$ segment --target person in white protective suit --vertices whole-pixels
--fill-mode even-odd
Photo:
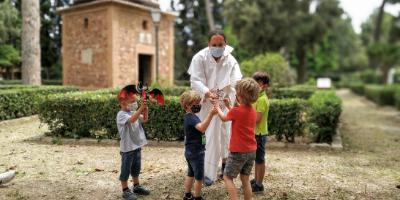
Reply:
[[[209,33],[208,47],[203,49],[193,56],[188,72],[190,78],[191,88],[201,93],[203,99],[202,104],[202,108],[199,114],[199,119],[204,120],[207,115],[212,108],[214,103],[220,103],[225,113],[228,112],[222,100],[228,97],[232,103],[236,100],[236,93],[234,88],[237,82],[242,76],[238,62],[231,54],[233,48],[227,45],[225,36],[222,31],[216,30]],[[204,173],[205,179],[205,185],[211,185],[217,178],[218,163],[222,158],[222,166],[221,170],[223,173],[224,167],[224,162],[228,155],[228,147],[230,138],[231,124],[229,121],[224,123],[218,118],[214,117],[205,133],[206,137],[206,147]]]

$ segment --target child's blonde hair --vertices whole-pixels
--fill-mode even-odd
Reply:
[[[253,79],[251,78],[244,78],[246,79],[239,80],[236,85],[235,88],[238,96],[240,96],[242,102],[239,103],[250,105],[255,102],[258,98],[258,97],[260,90],[259,84]]]
[[[193,90],[189,90],[191,91],[185,91],[180,97],[180,103],[183,108],[186,109],[187,107],[188,106],[201,101],[201,95],[197,92]]]

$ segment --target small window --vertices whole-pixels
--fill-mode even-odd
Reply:
[[[84,28],[87,29],[89,24],[89,20],[86,16],[84,19]]]
[[[147,20],[145,20],[142,22],[142,26],[143,30],[147,30],[148,26],[147,28]]]

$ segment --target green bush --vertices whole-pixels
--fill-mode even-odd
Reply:
[[[118,134],[115,121],[116,115],[119,110],[118,103],[114,94],[105,92],[101,93],[100,92],[80,92],[65,94],[60,94],[48,96],[39,106],[39,117],[42,123],[48,124],[50,131],[49,135],[60,137],[69,137],[78,138],[83,137],[106,138],[118,138]],[[149,122],[143,125],[148,139],[169,140],[180,140],[184,138],[183,125],[184,110],[181,108],[178,97],[166,96],[166,105],[162,106],[153,103],[149,103]],[[271,134],[276,134],[280,140],[284,137],[289,141],[294,141],[294,136],[302,134],[305,123],[303,115],[306,104],[306,100],[296,99],[285,99],[283,100],[271,100],[269,116],[269,129]]]
[[[184,92],[191,89],[189,88],[191,87],[175,86],[173,87],[168,87],[170,88],[164,87],[151,87],[150,90],[154,89],[152,88],[157,88],[161,90],[164,96],[179,96]],[[119,88],[117,89],[109,88],[107,89],[102,89],[94,91],[91,92],[97,93],[108,94],[112,94],[117,95],[118,93],[121,89]],[[1,85],[0,88],[1,90]]]
[[[189,88],[191,87],[179,86],[176,86],[168,88],[164,87],[160,87],[157,89],[160,89],[166,97],[167,96],[179,96],[184,92],[191,89]]]
[[[177,86],[181,86],[190,87],[190,80],[174,80],[174,84]]]
[[[249,60],[242,62],[240,66],[243,74],[245,76],[251,77],[254,72],[261,71],[267,72],[270,76],[271,86],[287,86],[293,84],[295,79],[291,74],[292,74],[290,70],[289,65],[285,58],[278,53],[266,53],[257,56]]]
[[[42,123],[47,123],[51,132],[52,133],[49,135],[78,138],[83,137],[114,138],[117,133],[115,122],[116,113],[119,111],[116,95],[106,91],[95,92],[91,92],[78,92],[66,94],[57,94],[48,96],[42,100],[39,106],[39,117]]]
[[[63,81],[61,80],[55,80],[47,79],[43,79],[42,82],[43,85],[63,85]]]
[[[31,88],[37,88],[41,86],[37,86],[23,85],[16,85],[18,84],[12,85],[12,84],[10,85],[0,85],[0,90],[4,90],[15,89],[22,89],[26,88],[24,89]]]
[[[162,140],[183,140],[184,138],[183,122],[185,113],[179,102],[179,97],[173,96],[167,96],[166,99],[166,104],[162,106],[158,104],[153,103],[149,104],[149,119],[150,119],[148,123],[144,124],[144,128],[148,137],[153,139]]]
[[[357,83],[353,83],[349,84],[349,88],[355,93],[360,95],[364,95],[364,84],[359,82]]]
[[[39,117],[42,123],[48,124],[50,131],[49,135],[60,137],[71,137],[75,138],[86,137],[92,137],[101,139],[106,138],[119,138],[115,120],[118,112],[120,110],[116,96],[112,93],[93,91],[91,92],[79,92],[67,94],[52,95],[47,97],[39,106]],[[169,140],[183,139],[183,118],[184,112],[180,105],[178,97],[166,97],[166,104],[163,106],[149,102],[149,122],[143,125],[148,138],[152,139]]]
[[[335,93],[335,91],[318,91],[313,94],[308,101],[311,107],[308,110],[308,122],[310,126],[313,141],[320,143],[324,142],[331,143],[337,127],[339,122],[339,118],[341,113],[341,100]]]
[[[22,80],[18,80],[20,79],[16,80],[0,80],[0,85],[22,85]],[[56,80],[46,79],[42,79],[42,85],[62,85],[62,80]]]
[[[395,85],[368,85],[366,86],[365,87],[365,96],[369,99],[380,105],[395,105],[395,93],[399,86]]]
[[[382,83],[382,75],[381,75],[377,72],[374,70],[363,70],[365,71],[357,72],[355,74],[355,78],[359,79],[361,81],[366,84],[378,84]]]
[[[21,85],[22,83],[22,81],[20,80],[0,80],[0,85]]]
[[[280,142],[284,136],[288,142],[294,142],[295,137],[303,134],[306,122],[304,117],[305,115],[304,111],[307,104],[306,100],[300,99],[274,99],[270,101],[270,106],[268,120],[268,127],[269,133],[275,135]]]
[[[301,85],[299,86],[288,87],[280,88],[274,87],[268,88],[267,92],[269,97],[272,98],[276,99],[293,98],[308,99],[316,90],[316,88],[312,86]]]
[[[338,86],[343,87],[348,87],[350,88],[355,85],[375,84],[381,84],[382,82],[382,75],[380,75],[377,71],[368,69],[369,70],[365,70],[357,72],[342,75],[339,83]],[[355,91],[356,93],[361,94],[359,93]]]
[[[78,89],[74,87],[50,86],[41,86],[43,87],[23,88],[17,88],[0,90],[0,120],[4,120],[11,119],[37,114],[38,109],[38,104],[41,98],[50,94],[59,93],[63,93],[73,91],[77,91]]]
[[[396,106],[400,111],[400,89],[399,87],[396,91],[395,96],[395,102]]]
[[[400,84],[400,68],[398,68],[395,73],[393,78],[393,82],[399,84]]]

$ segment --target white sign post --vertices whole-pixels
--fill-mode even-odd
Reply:
[[[317,88],[323,89],[327,89],[331,88],[331,79],[329,78],[318,78],[317,81]]]

